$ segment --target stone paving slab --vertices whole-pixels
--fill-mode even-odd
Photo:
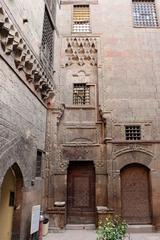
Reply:
[[[96,232],[92,230],[68,230],[63,233],[50,233],[45,237],[43,237],[43,240],[96,240]],[[160,233],[149,233],[143,234],[145,233],[137,233],[133,234],[129,234],[131,235],[124,240],[160,240]]]

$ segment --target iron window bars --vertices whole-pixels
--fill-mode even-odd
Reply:
[[[137,125],[127,125],[129,126],[125,126],[125,132],[126,140],[141,140],[141,126]]]

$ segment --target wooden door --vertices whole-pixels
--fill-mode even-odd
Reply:
[[[124,219],[126,219],[127,223],[132,224],[147,224],[151,223],[150,201],[149,200],[149,170],[145,167],[139,164],[136,165],[130,165],[124,168],[121,172],[121,183],[122,205],[122,215]]]
[[[67,194],[67,217],[68,223],[77,224],[88,224],[95,223],[95,173],[94,166],[92,162],[71,162],[69,166],[68,173],[68,181]]]

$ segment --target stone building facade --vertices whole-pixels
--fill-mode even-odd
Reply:
[[[53,80],[53,66],[54,34],[56,37],[55,12],[57,2],[39,0],[35,1],[30,0],[20,1],[1,0],[0,3],[0,225],[1,239],[7,240],[20,239],[29,239],[32,206],[42,204],[42,196],[43,178],[44,172],[41,173],[42,164],[45,154],[45,143],[46,127],[47,107],[54,102],[55,88]],[[47,40],[49,35],[51,40]]]
[[[152,225],[158,230],[160,223],[160,212],[159,208],[160,182],[159,146],[160,142],[159,119],[160,90],[159,81],[160,74],[159,67],[160,36],[159,25],[160,3],[156,0],[130,0],[112,2],[108,0],[64,0],[60,1],[42,0],[35,1],[27,0],[20,1],[0,0],[0,156],[0,232],[4,239],[28,239],[30,227],[31,210],[33,205],[41,204],[44,211],[50,216],[50,230],[59,230],[70,224],[95,224],[100,209],[111,210],[121,215],[131,224]]]
[[[157,228],[160,224],[160,204],[159,200],[160,190],[160,163],[159,159],[160,153],[159,149],[160,139],[159,123],[160,115],[159,107],[160,99],[160,87],[159,83],[160,73],[159,69],[160,33],[159,26],[160,2],[149,0],[144,1],[136,0],[115,1],[103,0],[62,0],[60,8],[57,12],[57,23],[59,31],[59,37],[56,42],[55,80],[57,88],[55,107],[50,109],[48,113],[47,132],[46,160],[48,172],[45,179],[45,202],[46,210],[50,216],[50,228],[54,230],[62,228],[67,224],[95,224],[98,206],[106,207],[122,215],[130,224],[151,224]]]

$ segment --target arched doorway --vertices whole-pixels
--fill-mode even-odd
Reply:
[[[122,214],[123,218],[130,224],[150,224],[151,222],[151,209],[150,205],[149,186],[149,169],[146,167],[140,164],[131,164],[124,167],[121,171],[121,194]]]
[[[88,162],[84,161],[80,162],[78,161],[74,161],[76,162],[70,162],[68,170],[67,187],[67,222],[71,224],[95,224],[95,171],[93,162]]]
[[[15,239],[19,239],[20,237],[20,227],[21,219],[22,199],[22,194],[23,180],[21,172],[17,164],[14,164],[13,166],[9,168],[4,177],[3,182],[1,188],[0,209],[0,234],[2,239],[8,240]]]

